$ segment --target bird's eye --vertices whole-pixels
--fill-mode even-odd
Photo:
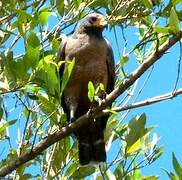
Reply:
[[[92,22],[94,22],[98,19],[96,17],[91,17]]]

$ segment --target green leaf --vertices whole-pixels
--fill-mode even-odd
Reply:
[[[152,163],[158,159],[163,153],[164,149],[165,148],[161,147],[156,150],[155,151],[155,155],[154,155],[152,160],[151,163]]]
[[[16,123],[17,119],[15,120],[7,121],[4,123],[0,125],[0,132],[4,131],[6,127],[7,128],[9,126],[10,126]]]
[[[104,91],[105,90],[104,85],[105,84],[100,83],[99,85],[99,89],[102,91]]]
[[[42,103],[41,109],[51,120],[50,122],[53,124],[57,124],[57,113],[55,113],[53,114],[51,113],[55,112],[55,111],[57,107],[57,103],[55,101],[53,102],[52,98],[47,96],[48,95],[42,94],[37,94],[38,97],[40,102]],[[52,115],[50,117],[50,114],[52,114]]]
[[[120,179],[122,177],[123,173],[123,169],[124,165],[123,166],[123,161],[121,161],[116,167],[114,171],[114,176],[115,174],[116,179]]]
[[[169,26],[172,32],[175,33],[179,32],[180,30],[179,22],[178,17],[174,8],[175,7],[172,7],[170,13],[169,22]]]
[[[38,61],[40,57],[40,52],[39,47],[33,48],[33,47],[29,45],[28,44],[26,53],[23,59],[25,68],[28,69],[30,68],[35,69],[37,66]]]
[[[85,167],[78,167],[76,171],[72,174],[72,178],[78,179],[83,178],[92,174],[95,172],[95,167],[91,166],[87,166]]]
[[[145,135],[148,131],[149,130],[145,129],[146,120],[146,116],[147,115],[143,114],[139,117],[136,117],[131,120],[128,124],[127,130],[128,134],[127,132],[125,139],[127,143],[127,151],[130,151],[130,147],[136,143],[137,143],[136,145],[138,146],[140,142],[138,140]]]
[[[47,12],[43,11],[45,12],[41,12],[39,16],[41,24],[44,25],[46,24],[50,15],[52,15],[52,12],[45,11]]]
[[[109,119],[107,124],[106,129],[104,133],[105,140],[106,142],[109,141],[110,138],[112,134],[114,129],[118,126],[119,122],[118,120],[114,119]]]
[[[52,49],[57,52],[60,46],[60,43],[57,39],[53,39],[52,42]]]
[[[65,173],[65,176],[70,177],[71,177],[71,176],[76,170],[78,166],[79,165],[75,162],[73,162],[68,168]]]
[[[60,15],[62,16],[64,13],[65,6],[64,1],[56,0],[56,7]]]
[[[140,179],[144,180],[158,180],[160,178],[157,176],[145,176]]]
[[[0,105],[0,122],[3,116],[3,109]]]
[[[40,46],[40,42],[38,38],[34,32],[32,31],[31,31],[28,37],[27,41],[28,45],[29,45],[34,48],[39,47]]]
[[[182,168],[179,163],[177,159],[176,158],[174,153],[172,153],[172,159],[173,167],[175,171],[179,178],[182,178]]]
[[[88,97],[91,103],[94,99],[95,91],[95,89],[93,83],[90,81],[89,80],[88,87]]]
[[[133,163],[133,170],[134,168],[133,173],[133,180],[136,180],[141,179],[141,174],[139,169],[134,167],[137,167],[137,163],[135,160]]]
[[[57,91],[57,94],[60,94],[60,89],[56,68],[57,70],[57,66],[53,61],[53,55],[48,55],[39,61],[39,62],[37,66],[35,74],[32,77],[37,84],[41,84],[39,85],[52,95],[55,95]]]
[[[73,69],[75,64],[75,60],[74,59],[70,62],[68,62],[66,69],[66,70],[63,75],[62,80],[61,89],[61,91],[62,93],[65,88],[71,75]]]
[[[127,63],[129,59],[128,56],[122,56],[122,58],[120,60],[120,65],[121,67]]]
[[[158,27],[158,26],[154,28],[154,31],[158,33],[161,33],[166,34],[170,32],[170,31],[169,27]]]
[[[144,5],[148,8],[151,9],[153,6],[152,1],[150,0],[141,0]]]
[[[171,180],[179,180],[177,176],[173,175],[175,174],[171,172],[169,172],[165,169],[163,169],[166,173],[170,179]]]

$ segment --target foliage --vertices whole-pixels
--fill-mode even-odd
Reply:
[[[164,170],[167,174],[168,176],[171,180],[178,180],[179,179],[180,180],[182,177],[182,166],[181,166],[176,158],[175,154],[173,152],[172,155],[172,161],[173,167],[176,173],[176,176],[174,173],[170,172],[168,172],[168,171],[164,169]]]
[[[70,26],[73,30],[79,20],[91,11],[99,11],[104,13],[110,25],[110,30],[115,32],[116,28],[127,30],[132,27],[138,31],[138,41],[130,51],[122,56],[118,53],[121,57],[117,61],[117,85],[123,82],[127,75],[123,68],[129,62],[132,55],[134,55],[138,65],[142,64],[146,58],[157,51],[158,46],[167,41],[170,36],[177,34],[180,30],[180,25],[182,18],[182,12],[177,9],[181,0],[171,1],[167,4],[159,0],[133,0],[129,1],[115,0],[63,0],[31,0],[27,1],[19,0],[7,1],[0,1],[0,71],[0,119],[0,142],[4,148],[1,153],[1,159],[0,168],[15,158],[28,151],[44,138],[54,131],[59,129],[66,124],[66,117],[60,105],[61,95],[67,83],[74,65],[75,61],[70,61],[67,65],[67,70],[61,78],[58,73],[60,65],[56,56],[62,37],[63,32],[69,32]],[[102,179],[159,179],[156,175],[147,176],[142,176],[140,169],[151,164],[161,156],[163,151],[163,147],[158,147],[157,143],[159,138],[155,133],[152,136],[152,131],[153,127],[146,127],[147,118],[145,113],[141,115],[137,115],[125,123],[122,114],[109,110],[112,114],[109,120],[105,133],[107,147],[107,151],[112,151],[113,146],[117,146],[115,154],[106,164],[97,166],[91,165],[84,167],[79,167],[77,152],[77,143],[74,136],[67,137],[56,143],[50,147],[39,156],[17,168],[16,172],[8,175],[9,178],[28,179],[28,178],[67,179],[69,178],[82,179],[88,176],[92,177],[97,180]],[[92,82],[88,83],[88,95],[91,102],[99,90],[105,89],[102,84],[97,88],[93,86]],[[173,165],[177,175],[166,171],[170,178],[174,179],[181,176],[181,168],[173,153]],[[132,92],[132,87],[120,97],[129,97],[129,92]],[[118,106],[122,103],[119,99],[113,106]],[[62,80],[62,84],[60,85],[60,77]],[[40,169],[35,171],[31,169]]]

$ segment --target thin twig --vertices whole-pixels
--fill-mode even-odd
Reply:
[[[181,67],[182,55],[182,43],[180,40],[179,42],[180,48],[179,49],[180,51],[178,63],[177,71],[176,82],[175,80],[174,91],[173,89],[174,93],[176,89],[179,81]]]

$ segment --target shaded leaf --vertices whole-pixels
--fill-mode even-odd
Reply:
[[[179,180],[177,176],[173,175],[175,174],[171,172],[169,172],[165,169],[163,169],[166,173],[170,179],[171,180]]]
[[[172,159],[173,167],[175,171],[179,178],[182,178],[182,168],[179,163],[177,159],[176,158],[174,153],[172,153]]]
[[[39,47],[40,46],[40,42],[38,38],[34,32],[32,31],[31,31],[28,37],[27,41],[28,45],[29,45],[34,48]]]
[[[0,122],[3,116],[3,109],[0,105]]]
[[[155,161],[163,154],[164,149],[165,148],[161,147],[155,150],[155,154],[152,159],[151,163]]]
[[[76,179],[83,178],[90,175],[95,172],[95,167],[91,166],[87,166],[85,167],[78,167],[76,171],[72,174],[72,178],[78,178]]]

